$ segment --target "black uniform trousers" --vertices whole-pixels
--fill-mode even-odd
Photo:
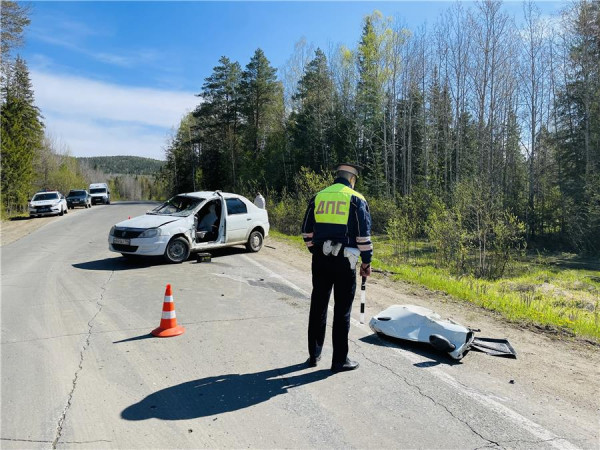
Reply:
[[[333,348],[332,363],[345,363],[348,353],[348,336],[350,324],[351,309],[356,289],[356,276],[355,269],[351,269],[348,259],[343,256],[343,250],[336,256],[323,254],[321,246],[315,246],[312,258],[312,282],[313,286],[309,316],[308,337],[308,348],[310,357],[317,357],[321,354],[326,332],[327,310],[332,288],[334,292],[334,312],[332,336]]]

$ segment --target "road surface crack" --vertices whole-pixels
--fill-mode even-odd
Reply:
[[[513,440],[501,441],[503,445],[504,444],[536,444],[534,445],[540,444],[558,441],[567,441],[568,443],[568,439],[563,437],[556,437],[554,438],[542,440]],[[481,448],[486,448],[485,446]]]
[[[473,426],[466,421],[457,416],[445,405],[439,402],[429,395],[422,391],[422,389],[417,385],[409,382],[406,378],[399,374],[389,367],[374,360],[365,355],[365,353],[360,350],[360,346],[353,340],[351,340],[356,347],[358,353],[362,355],[365,359],[378,366],[386,370],[403,381],[407,385],[417,391],[421,396],[430,400],[433,404],[442,408],[454,419],[462,423],[470,429],[470,431],[481,439],[494,446],[500,448],[502,447],[500,443],[487,438],[473,428]]]
[[[53,443],[53,441],[47,440],[22,439],[12,438],[0,438],[0,440],[4,441],[17,442],[42,443]],[[63,444],[88,444],[92,443],[105,442],[109,443],[112,442],[111,440],[99,439],[98,440],[82,441],[63,441]]]
[[[101,288],[100,296],[96,303],[98,307],[97,311],[88,322],[88,332],[82,349],[80,352],[80,360],[72,381],[72,386],[67,398],[67,402],[59,419],[55,437],[52,443],[52,449],[56,449],[59,441],[61,437],[67,413],[71,405],[75,389],[76,389],[79,375],[83,368],[84,356],[85,352],[89,348],[92,334],[93,323],[103,307],[103,303],[102,302],[108,286],[115,272],[112,270],[107,280]]]

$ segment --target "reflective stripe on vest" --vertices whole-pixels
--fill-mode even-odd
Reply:
[[[314,215],[316,223],[325,223],[342,225],[346,225],[348,222],[351,198],[354,195],[364,200],[362,195],[341,183],[337,183],[327,188],[318,193],[315,199],[315,204]]]

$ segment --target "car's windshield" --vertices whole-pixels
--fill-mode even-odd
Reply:
[[[150,214],[181,216],[189,216],[197,206],[205,200],[197,197],[178,196],[172,198],[163,204],[151,211]]]
[[[35,195],[32,199],[32,201],[54,200],[59,198],[57,193],[40,193]]]
[[[68,197],[72,197],[85,196],[86,192],[85,190],[73,190],[69,192]]]
[[[90,191],[91,194],[102,193],[106,193],[106,189],[104,188],[94,188],[90,189]]]

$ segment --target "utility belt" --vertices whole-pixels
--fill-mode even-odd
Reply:
[[[333,256],[335,257],[339,255],[342,250],[343,252],[343,256],[346,257],[349,261],[351,269],[355,269],[357,263],[360,255],[360,251],[356,248],[352,247],[348,247],[340,243],[328,240],[322,244],[322,251],[325,256]]]

